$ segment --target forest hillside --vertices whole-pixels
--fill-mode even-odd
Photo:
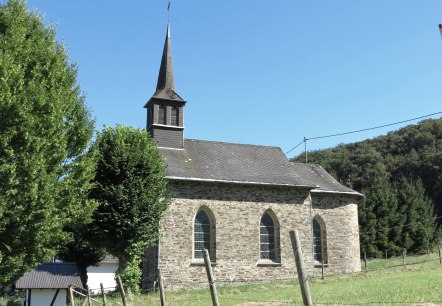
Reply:
[[[310,152],[308,154],[308,162],[320,165],[343,184],[353,189],[364,193],[365,199],[359,204],[359,219],[361,231],[361,251],[376,255],[388,248],[392,254],[401,252],[403,248],[417,252],[426,249],[436,242],[440,235],[437,231],[437,223],[442,224],[442,119],[427,119],[415,125],[410,125],[382,136],[356,143],[339,145],[333,148]],[[305,162],[304,154],[295,157],[292,161]]]

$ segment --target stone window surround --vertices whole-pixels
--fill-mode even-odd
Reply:
[[[258,235],[258,259],[256,266],[281,266],[281,261],[280,238],[280,226],[279,221],[276,215],[271,208],[265,210],[262,214],[258,224],[259,228]],[[261,250],[260,224],[262,217],[267,213],[271,218],[273,222],[274,226],[274,238],[275,256],[275,260],[261,258]]]
[[[324,221],[322,217],[316,214],[313,218],[312,222],[315,221],[319,224],[320,228],[321,242],[321,248],[322,258],[324,263],[324,267],[329,267],[328,260],[327,235],[326,226]],[[322,262],[318,261],[319,260],[314,259],[314,266],[316,267],[320,267],[322,266]],[[312,230],[313,228],[313,223],[312,225]]]
[[[204,205],[199,208],[195,215],[193,219],[193,226],[195,226],[195,221],[198,214],[202,211],[206,213],[209,219],[210,225],[210,248],[209,250],[211,265],[216,265],[216,220],[214,215],[210,208]],[[193,238],[192,249],[192,256],[191,265],[204,265],[204,258],[195,258],[195,237],[194,233],[196,232],[194,227],[192,233]]]
[[[282,265],[281,261],[280,250],[280,236],[279,229],[280,227],[279,222],[275,214],[271,209],[267,209],[261,216],[260,220],[267,213],[272,219],[274,224],[275,246],[275,253],[276,260],[264,259],[260,258],[260,233],[259,231],[258,240],[259,244],[258,245],[259,258],[255,266],[262,267],[278,267]],[[216,244],[216,227],[215,218],[213,212],[206,205],[200,207],[195,215],[194,220],[199,213],[203,211],[208,215],[210,222],[211,226],[210,237],[211,250],[208,251],[211,255],[211,266],[216,266],[216,255],[214,256],[211,254],[216,254],[215,246]],[[194,248],[195,244],[193,241],[192,248],[192,258],[190,262],[190,266],[205,266],[204,258],[195,258],[194,256],[195,252]],[[193,237],[194,240],[194,234]]]

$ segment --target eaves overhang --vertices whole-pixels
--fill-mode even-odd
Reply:
[[[177,103],[182,103],[183,105],[186,104],[187,101],[183,100],[178,100],[162,98],[153,96],[147,101],[143,107],[144,108],[148,108],[149,104],[151,104],[152,100],[157,100],[166,102]]]
[[[355,196],[361,198],[365,198],[365,196],[364,195],[360,193],[355,191],[355,192],[336,191],[323,190],[317,189],[312,189],[311,191],[312,193],[323,194],[338,194]]]
[[[320,186],[312,185],[299,185],[289,184],[275,183],[257,182],[247,181],[225,180],[213,179],[201,178],[185,177],[167,176],[168,180],[183,181],[198,182],[219,183],[232,184],[245,185],[266,186],[285,187],[289,187],[306,189],[311,190],[315,188],[317,188]]]

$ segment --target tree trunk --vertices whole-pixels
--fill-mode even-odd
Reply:
[[[86,289],[88,279],[87,270],[87,269],[88,268],[84,267],[77,266],[78,272],[79,270],[80,278],[84,289],[85,287]]]

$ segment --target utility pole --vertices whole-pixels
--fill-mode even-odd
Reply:
[[[307,139],[304,135],[305,152],[305,161],[306,165],[308,163],[307,150]]]

